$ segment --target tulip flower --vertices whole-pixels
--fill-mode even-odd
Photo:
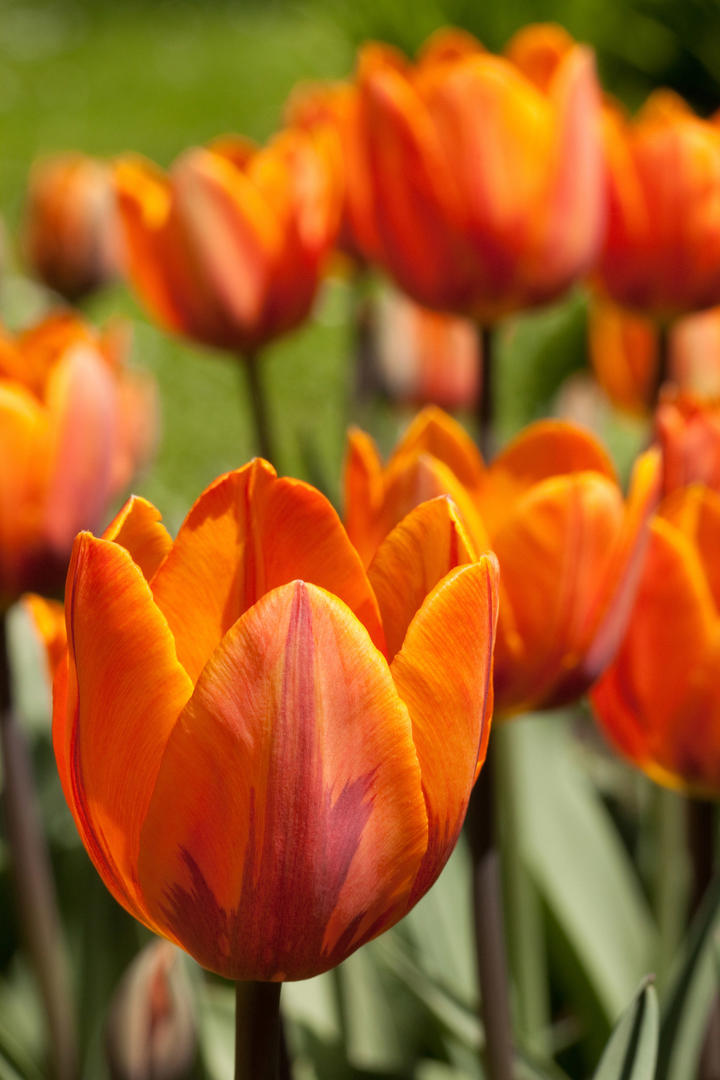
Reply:
[[[600,727],[621,754],[659,783],[702,797],[720,797],[720,690],[718,682],[720,627],[720,578],[717,554],[720,547],[720,494],[696,484],[666,497],[651,528],[651,537],[631,618],[616,657],[591,693],[592,705]]]
[[[451,496],[476,548],[495,550],[501,570],[499,623],[495,657],[495,702],[500,713],[549,707],[574,699],[595,680],[613,655],[629,610],[647,536],[647,522],[657,496],[659,465],[657,451],[650,450],[638,460],[626,503],[606,452],[586,430],[567,423],[546,420],[529,426],[487,466],[463,429],[439,410],[427,408],[414,420],[384,468],[371,438],[359,431],[351,432],[345,479],[346,528],[367,564],[384,537],[417,502],[445,493]]]
[[[652,94],[634,122],[627,119],[618,107],[607,106],[604,112],[604,138],[607,161],[607,230],[595,274],[595,283],[608,296],[623,305],[667,322],[682,314],[720,304],[720,234],[716,226],[720,207],[720,123],[699,119],[679,97],[665,90]]]
[[[660,379],[660,332],[651,318],[621,308],[607,301],[595,302],[590,306],[589,329],[590,356],[597,379],[613,404],[624,411],[641,415],[654,405],[655,390]],[[681,390],[712,397],[720,394],[720,308],[685,316],[675,321],[668,331],[667,379]]]
[[[387,292],[382,296],[377,313],[377,359],[380,377],[390,397],[395,400],[416,405],[435,403],[447,409],[471,408],[477,400],[480,370],[479,353],[480,343],[474,327],[468,320],[423,308],[399,293]]]
[[[656,439],[662,451],[663,463],[663,490],[665,494],[699,483],[720,493],[720,402],[716,399],[705,399],[689,394],[673,394],[665,393],[657,410],[655,420]]]
[[[307,978],[331,967],[401,918],[435,881],[455,842],[485,750],[491,714],[491,662],[496,612],[496,562],[491,554],[477,559],[448,499],[419,506],[386,538],[367,574],[329,502],[310,485],[277,476],[267,462],[257,460],[220,478],[202,494],[172,543],[154,507],[140,499],[130,500],[101,540],[85,532],[76,539],[67,584],[68,658],[55,679],[53,739],[63,790],[89,855],[115,899],[150,929],[187,949],[203,966],[232,979],[277,981]]]
[[[100,334],[73,315],[61,314],[50,317],[16,337],[0,332],[0,612],[26,591],[60,592],[74,537],[82,526],[97,526],[111,501],[127,484],[135,468],[149,453],[154,429],[154,400],[149,382],[124,369],[127,336],[118,326]]]
[[[75,301],[120,275],[122,254],[113,187],[111,167],[105,162],[77,153],[68,153],[40,159],[33,167],[30,175],[25,216],[24,249],[30,267],[40,280],[69,301]]]
[[[166,174],[138,156],[121,160],[116,167],[116,186],[128,255],[130,279],[149,311],[166,329],[205,344],[245,354],[256,352],[263,344],[298,325],[308,315],[317,290],[326,255],[334,242],[340,205],[331,164],[336,145],[331,140],[297,131],[283,131],[265,149],[257,149],[246,140],[230,137],[185,152]]]
[[[490,55],[470,35],[447,31],[433,38],[414,67],[389,48],[371,44],[361,52],[358,77],[362,121],[375,203],[379,261],[409,295],[429,307],[465,314],[488,326],[510,312],[556,298],[594,263],[602,236],[603,219],[600,106],[592,53],[556,28],[534,27],[509,46],[506,57]]]

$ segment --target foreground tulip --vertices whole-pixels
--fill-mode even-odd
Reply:
[[[616,658],[592,692],[592,704],[601,729],[624,756],[659,783],[700,796],[720,798],[720,687],[717,680],[720,661],[720,495],[699,485],[675,492],[664,501],[651,529],[651,538],[631,619]]]
[[[137,464],[148,455],[154,432],[154,400],[151,384],[123,367],[127,338],[122,327],[100,334],[69,313],[51,316],[16,338],[0,333],[0,611],[25,591],[60,592],[74,537],[80,528],[99,525],[111,499],[126,487]]]
[[[201,343],[244,354],[256,352],[263,344],[298,325],[308,315],[317,290],[325,259],[336,235],[339,205],[331,164],[335,143],[297,131],[285,131],[262,150],[239,138],[223,138],[206,147],[187,150],[166,174],[142,158],[126,158],[116,166],[116,182],[132,283],[153,316],[167,329]]]
[[[411,425],[384,469],[372,440],[362,432],[352,432],[346,470],[346,520],[349,535],[368,562],[384,537],[417,502],[444,493],[450,494],[477,549],[494,549],[501,567],[500,608],[494,679],[496,708],[503,713],[554,706],[576,698],[597,678],[612,656],[620,638],[638,576],[647,533],[647,521],[657,496],[659,465],[656,451],[648,451],[637,463],[628,499],[625,504],[611,464],[601,446],[584,429],[556,421],[539,422],[526,429],[487,467],[464,430],[438,409],[426,409]]]
[[[627,120],[618,108],[605,108],[605,143],[607,159],[608,210],[607,231],[595,275],[596,284],[611,298],[625,306],[666,321],[686,313],[720,304],[720,233],[716,227],[720,210],[720,123],[699,119],[680,98],[666,90],[653,93],[634,123]]]
[[[667,371],[661,374],[661,332],[650,318],[624,309],[608,302],[594,302],[590,307],[589,326],[590,357],[597,379],[613,404],[624,411],[642,415],[654,407],[658,384],[666,380],[682,390],[708,396],[720,396],[720,309],[714,309],[677,319],[667,332]]]
[[[31,270],[47,285],[69,301],[76,301],[119,275],[121,268],[121,247],[113,187],[111,167],[105,162],[80,154],[63,154],[39,160],[33,167],[30,175],[25,216],[24,251]]]
[[[469,315],[487,326],[509,312],[556,298],[595,261],[602,233],[602,188],[599,96],[591,51],[572,42],[559,28],[535,27],[509,46],[507,57],[490,56],[471,36],[449,30],[431,40],[415,67],[389,48],[373,45],[364,48],[358,65],[362,118],[375,205],[379,260],[406,292],[427,306]]]
[[[135,499],[128,503],[101,540],[85,532],[76,539],[67,585],[68,662],[56,675],[53,730],[55,752],[65,795],[89,854],[111,893],[137,920],[189,951],[202,965],[232,979],[275,981],[306,978],[328,969],[401,918],[434,882],[455,843],[485,750],[491,713],[491,661],[496,611],[496,563],[492,556],[475,559],[449,500],[441,499],[419,507],[385,540],[367,574],[331,506],[318,491],[299,481],[277,478],[268,463],[258,460],[217,480],[196,502],[173,544],[150,503]]]

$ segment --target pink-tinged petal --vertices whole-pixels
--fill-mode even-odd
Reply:
[[[462,426],[445,412],[434,406],[428,406],[419,413],[409,426],[395,451],[391,460],[402,455],[423,453],[433,456],[450,468],[461,484],[473,493],[479,490],[483,482],[486,470],[481,456],[472,440]]]
[[[173,639],[141,573],[124,548],[84,533],[75,541],[66,590],[66,613],[69,665],[59,670],[55,688],[53,739],[63,790],[89,854],[111,893],[137,918],[155,929],[137,886],[137,862],[140,834],[169,734],[192,693],[193,686],[177,660]]]
[[[151,579],[171,548],[172,540],[161,521],[161,514],[150,502],[141,497],[131,496],[104,532],[103,539],[117,543],[126,549],[147,580]]]
[[[53,434],[53,469],[49,484],[46,514],[48,539],[58,552],[69,551],[74,536],[83,528],[98,527],[110,494],[113,457],[117,434],[117,390],[112,374],[98,352],[84,345],[78,345],[71,349],[51,374],[47,390],[47,402]]]
[[[297,480],[278,478],[270,465],[259,459],[244,468],[223,476],[206,490],[189,513],[168,556],[153,579],[152,591],[172,630],[181,662],[194,682],[220,640],[236,619],[265,593],[298,577],[317,584],[343,599],[365,625],[378,647],[385,647],[377,604],[360,560],[330,503],[314,488]]]
[[[409,708],[421,772],[429,825],[428,847],[408,907],[424,894],[440,873],[458,837],[474,781],[485,758],[493,705],[492,673],[494,643],[498,611],[498,569],[496,557],[488,554],[475,563],[452,570],[434,589],[411,623],[402,647],[390,666],[399,695]]]
[[[396,692],[386,663],[347,606],[321,589],[296,581],[265,594],[229,631],[201,675],[194,694],[170,738],[142,835],[139,874],[144,895],[155,917],[202,965],[233,979],[300,979],[335,965],[362,942],[385,927],[387,909],[407,897],[427,844],[427,822],[409,717]]]
[[[368,570],[368,575],[378,600],[387,646],[387,656],[390,661],[402,646],[408,626],[426,598],[442,578],[457,566],[474,561],[475,555],[470,541],[450,500],[446,497],[440,497],[420,505],[409,513],[381,544]]]

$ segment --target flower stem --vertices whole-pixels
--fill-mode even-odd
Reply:
[[[22,731],[13,712],[6,615],[0,612],[0,750],[2,758],[4,820],[18,904],[18,914],[43,1003],[48,1031],[51,1075],[57,1080],[71,1080],[78,1075],[75,1028],[68,977],[61,944],[60,924],[47,846],[41,828],[34,789],[29,751]]]
[[[241,357],[245,371],[250,400],[251,410],[255,427],[255,444],[260,456],[273,463],[274,457],[266,397],[260,376],[259,363],[259,357],[252,353],[244,353]]]
[[[481,368],[481,378],[479,379],[478,398],[476,405],[476,413],[479,430],[479,445],[486,463],[493,458],[495,451],[494,377],[495,341],[494,326],[481,324],[477,327],[479,351],[479,361]]]
[[[652,412],[657,407],[663,385],[667,382],[670,376],[670,344],[671,324],[664,320],[658,324],[657,349],[657,364],[654,375],[654,379],[651,384],[649,406]]]
[[[236,1035],[235,1080],[280,1080],[281,1040],[281,1029],[279,1007],[282,982],[238,982],[236,988]]]
[[[493,743],[491,739],[486,760],[472,794],[468,810],[467,823],[472,861],[474,922],[477,966],[480,990],[480,1009],[485,1035],[485,1048],[488,1080],[513,1080],[513,1061],[509,995],[509,982],[504,929],[499,854],[495,844]]]

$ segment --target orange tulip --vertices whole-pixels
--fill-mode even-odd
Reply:
[[[601,446],[584,429],[557,421],[538,422],[525,430],[487,467],[463,429],[439,410],[427,408],[414,420],[384,469],[372,440],[360,431],[351,432],[345,479],[347,532],[367,563],[380,542],[399,519],[421,500],[445,493],[451,495],[477,550],[493,548],[500,563],[500,617],[495,657],[495,695],[497,710],[507,713],[552,706],[574,699],[596,679],[616,649],[632,599],[647,534],[646,524],[656,499],[659,472],[657,451],[648,451],[637,463],[628,499],[625,505],[611,464]]]
[[[701,796],[720,797],[720,685],[717,680],[720,663],[720,494],[699,485],[675,492],[664,501],[651,529],[651,538],[637,596],[628,628],[615,660],[593,690],[591,700],[599,725],[617,749],[657,782]]]
[[[208,345],[249,354],[273,338],[297,326],[308,315],[318,287],[325,258],[334,241],[338,225],[339,199],[332,160],[337,144],[320,133],[314,137],[299,131],[284,131],[264,149],[257,149],[244,139],[229,137],[184,153],[166,174],[142,158],[126,158],[116,166],[116,182],[132,283],[150,312],[167,329]]]
[[[277,980],[306,978],[329,968],[400,919],[434,882],[455,843],[485,750],[491,716],[491,661],[496,613],[496,562],[490,554],[476,562],[451,504],[443,498],[419,507],[386,539],[367,573],[328,501],[299,480],[280,478],[260,459],[220,478],[201,495],[172,544],[151,504],[131,499],[101,540],[85,532],[76,539],[67,584],[68,661],[56,676],[53,733],[57,762],[66,797],[89,855],[114,897],[143,924],[185,948],[204,966],[232,979]]]
[[[656,437],[662,451],[663,461],[663,488],[665,495],[698,482],[720,493],[720,399],[709,400],[688,394],[670,394],[666,393],[659,404],[655,419]]]
[[[653,399],[658,379],[659,349],[659,330],[651,319],[604,301],[593,303],[590,308],[589,335],[591,361],[598,381],[614,405],[629,412],[642,415],[647,412]],[[668,379],[680,389],[712,396],[720,395],[720,307],[678,319],[668,330]]]
[[[607,230],[596,272],[596,283],[610,297],[628,307],[665,319],[720,303],[720,123],[699,119],[680,98],[666,90],[653,93],[634,122],[628,121],[618,108],[606,107],[604,114],[605,145],[607,158]]]
[[[126,486],[136,465],[148,454],[154,428],[154,400],[149,382],[124,370],[125,334],[116,329],[99,334],[72,314],[53,315],[16,338],[0,333],[0,611],[25,591],[60,591],[74,537],[80,527],[99,524],[110,500]]]
[[[25,220],[24,247],[27,260],[32,270],[44,283],[68,300],[75,301],[118,276],[121,269],[121,247],[110,166],[105,162],[77,153],[68,153],[42,159],[35,163],[30,174]]]
[[[592,54],[555,27],[533,27],[508,47],[507,57],[490,56],[470,35],[447,31],[432,40],[414,68],[389,49],[373,44],[360,53],[359,74],[363,129],[374,190],[380,262],[411,296],[427,306],[457,312],[489,324],[511,311],[550,300],[560,294],[595,261],[602,233],[603,217],[599,95]]]
[[[467,320],[421,307],[399,293],[387,292],[382,297],[377,310],[377,362],[380,376],[391,398],[416,405],[434,403],[448,409],[471,408],[477,400],[480,371],[479,355],[480,343],[474,325]]]
[[[361,135],[359,98],[357,88],[348,82],[302,84],[295,88],[286,106],[286,118],[289,125],[335,138],[338,143],[338,152],[333,159],[337,167],[336,183],[343,194],[341,219],[338,244],[345,253],[358,262],[372,258],[377,247],[374,204],[365,149]]]

